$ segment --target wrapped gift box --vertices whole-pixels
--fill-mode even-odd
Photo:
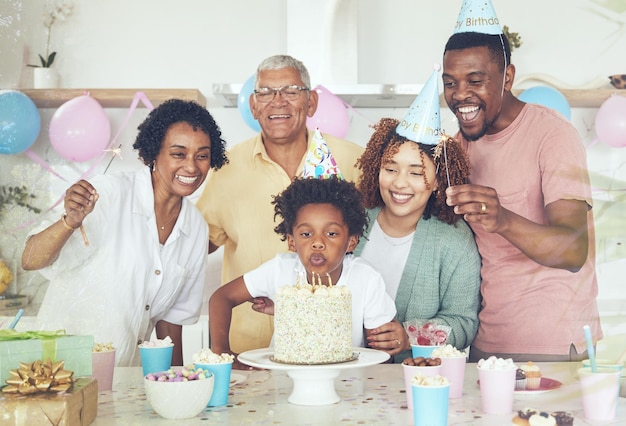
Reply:
[[[48,357],[53,361],[65,360],[65,369],[74,371],[74,377],[91,376],[92,372],[92,352],[94,341],[93,336],[71,335],[58,335],[48,332],[27,332],[11,334],[7,334],[8,330],[0,330],[6,333],[0,335],[0,387],[5,385],[10,371],[18,368],[20,362],[29,363],[39,360],[45,361]],[[42,338],[31,338],[38,335]],[[12,340],[1,340],[10,338]]]
[[[5,425],[26,425],[85,426],[90,424],[97,418],[98,392],[97,380],[90,378],[79,378],[67,393],[58,393],[48,392],[29,395],[11,394],[0,393],[0,424]]]

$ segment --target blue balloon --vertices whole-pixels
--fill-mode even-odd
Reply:
[[[250,95],[253,93],[254,89],[255,75],[253,75],[245,81],[241,89],[238,98],[238,109],[240,114],[244,121],[250,128],[256,132],[260,132],[261,128],[257,120],[254,118],[250,109],[249,100]]]
[[[0,154],[15,154],[23,152],[31,146],[36,140],[39,134],[41,125],[41,120],[39,112],[33,101],[27,96],[21,92],[12,90],[0,91]]]
[[[571,113],[570,106],[565,96],[556,89],[546,86],[536,86],[525,90],[520,94],[518,98],[523,101],[529,103],[533,103],[545,106],[552,109],[556,110],[569,120],[571,120]]]

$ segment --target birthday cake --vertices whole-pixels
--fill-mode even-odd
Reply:
[[[307,365],[316,364],[329,364],[343,362],[353,359],[352,340],[352,306],[350,289],[344,286],[332,286],[299,284],[281,287],[275,296],[274,341],[274,349],[273,361],[282,363]]]

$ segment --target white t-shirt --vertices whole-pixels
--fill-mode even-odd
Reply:
[[[100,196],[92,213],[82,222],[91,245],[85,247],[79,230],[73,233],[54,264],[39,271],[51,281],[38,314],[38,326],[43,330],[65,329],[68,334],[93,335],[96,342],[103,343],[112,342],[116,349],[116,365],[121,366],[139,365],[138,341],[149,339],[157,321],[163,320],[180,325],[197,323],[201,310],[208,250],[208,228],[202,216],[192,203],[184,197],[180,214],[165,245],[160,245],[155,219],[153,194],[150,173],[147,167],[140,172],[100,175],[90,180]],[[42,224],[39,230],[47,228],[48,224]]]
[[[344,259],[342,273],[336,285],[349,287],[352,294],[352,342],[354,346],[365,347],[364,334],[364,329],[373,329],[393,320],[396,313],[395,304],[386,292],[385,285],[381,275],[368,263],[363,259],[347,254]],[[295,284],[299,272],[305,269],[295,253],[281,253],[243,276],[247,288],[252,297],[268,297],[272,300],[279,287]]]
[[[386,235],[379,225],[377,221],[374,221],[369,235],[360,256],[367,261],[379,271],[384,278],[387,292],[392,299],[395,300],[405,266],[412,244],[414,232],[406,236],[397,238]]]

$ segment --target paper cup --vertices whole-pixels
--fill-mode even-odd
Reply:
[[[616,415],[620,377],[621,373],[618,369],[597,367],[597,373],[593,373],[591,368],[583,367],[578,370],[578,374],[582,392],[582,398],[584,417],[590,421],[609,421],[614,419]]]
[[[466,364],[466,356],[460,357],[440,357],[442,362],[439,374],[447,378],[450,384],[449,398],[458,398],[462,397]]]
[[[208,404],[209,407],[215,407],[227,405],[230,386],[230,381],[232,369],[232,361],[227,363],[206,364],[200,363],[194,363],[195,367],[210,371],[214,377],[214,384],[212,396]]]
[[[431,357],[432,352],[435,348],[439,347],[434,345],[430,346],[419,345],[415,344],[411,344],[411,346],[412,354],[413,358],[422,357],[426,358]]]
[[[139,347],[140,351],[141,362],[143,370],[143,375],[145,376],[150,373],[166,371],[171,367],[173,349],[173,345],[163,347]]]
[[[413,411],[414,426],[443,426],[447,425],[449,392],[450,386],[449,385],[431,386],[412,385]]]
[[[440,366],[411,366],[402,364],[405,383],[405,389],[407,402],[407,406],[409,410],[413,410],[413,406],[412,387],[411,381],[416,374],[420,374],[427,377],[435,376],[440,373]]]
[[[478,368],[478,372],[482,409],[485,414],[510,414],[513,410],[513,404],[516,375],[516,368],[500,369],[486,369]]]
[[[98,388],[99,391],[103,391],[112,390],[112,386],[114,371],[116,350],[110,350],[108,351],[92,352],[92,377],[97,380]]]

